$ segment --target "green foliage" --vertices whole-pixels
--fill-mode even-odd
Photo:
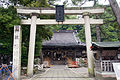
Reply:
[[[71,0],[74,5],[77,5],[86,0]]]
[[[12,4],[13,3],[15,5],[19,4],[20,5],[27,7],[49,7],[49,6],[47,2],[47,0],[10,0]]]
[[[111,7],[107,7],[105,10],[105,13],[101,16],[104,20],[104,25],[101,25],[100,29],[101,29],[102,42],[103,41],[119,41],[120,39],[118,33],[120,33],[119,28],[119,26],[118,26],[114,15],[112,11]]]
[[[81,42],[85,42],[85,27],[83,25],[79,31],[78,36],[80,38]]]
[[[0,43],[2,43],[0,50],[1,48],[0,53],[1,54],[12,54],[12,50],[13,36],[13,29],[14,25],[16,25],[20,24],[20,20],[18,16],[17,17],[16,9],[13,7],[11,6],[6,9],[2,7],[0,7]]]
[[[27,6],[34,7],[49,7],[48,3],[47,5],[47,0],[41,0],[37,1],[33,1],[29,4],[25,5]]]
[[[53,33],[52,32],[52,28],[48,26],[38,26],[37,29],[36,42],[36,52],[35,56],[40,56],[41,49],[42,47],[42,43],[43,39],[46,40],[52,39],[51,38]]]

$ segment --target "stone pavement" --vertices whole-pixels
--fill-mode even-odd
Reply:
[[[79,68],[68,68],[73,71],[71,72],[75,72],[73,73],[80,75],[82,77],[89,77],[88,70],[88,68],[86,67],[81,67]]]
[[[88,70],[86,69],[79,69],[78,67],[78,71],[79,70],[77,74],[76,70],[77,72],[77,67],[76,69],[72,69],[68,68],[64,65],[54,65],[54,66],[50,68],[47,72],[43,74],[39,74],[33,77],[31,80],[94,80],[94,78],[89,78],[86,72],[86,71],[83,70]]]

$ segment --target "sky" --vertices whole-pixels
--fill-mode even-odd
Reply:
[[[99,2],[99,4],[108,5],[109,3],[109,1],[107,0],[98,0]],[[116,0],[119,6],[120,8],[120,0]]]
[[[94,3],[92,2],[94,1],[88,1],[83,5],[80,7],[92,7]],[[107,0],[98,0],[98,3],[102,5],[109,5],[109,1]],[[72,3],[71,0],[68,0],[69,5],[67,6],[70,7],[76,7],[71,4]],[[66,0],[60,0],[55,4],[61,4]],[[117,1],[119,5],[120,8],[120,0],[117,0]]]

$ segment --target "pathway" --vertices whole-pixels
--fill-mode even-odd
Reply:
[[[75,69],[70,69],[68,68],[64,65],[56,65],[52,67],[46,72],[46,73],[41,75],[41,74],[34,76],[35,77],[30,80],[95,80],[93,78],[89,78],[87,75],[87,73],[84,73],[83,69],[82,68],[82,72],[83,73],[79,74],[75,72],[77,70]]]

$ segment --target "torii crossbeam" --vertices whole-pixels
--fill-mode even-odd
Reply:
[[[66,20],[63,22],[56,22],[56,20],[54,19],[40,19],[42,20],[38,19],[36,21],[36,25],[52,25],[63,24],[70,25],[74,24],[78,25],[81,24],[85,24],[85,22],[83,18],[79,19],[70,19]],[[103,24],[103,19],[90,19],[90,24]],[[24,25],[31,25],[31,19],[27,19],[29,20],[21,20],[21,24]]]

